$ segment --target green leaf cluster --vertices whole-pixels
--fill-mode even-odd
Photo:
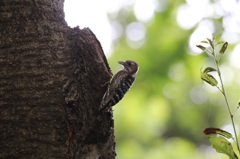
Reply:
[[[223,96],[225,101],[229,116],[230,116],[232,127],[233,128],[236,139],[236,143],[238,151],[239,153],[240,151],[239,146],[238,135],[236,131],[235,122],[233,118],[234,116],[231,110],[226,93],[219,65],[219,62],[221,58],[221,54],[222,56],[226,50],[228,46],[228,42],[220,42],[216,43],[214,39],[215,38],[211,39],[213,40],[207,39],[207,41],[202,41],[202,43],[205,43],[210,45],[211,46],[210,51],[205,47],[201,45],[197,45],[197,47],[209,54],[211,54],[215,63],[217,69],[210,67],[205,68],[203,72],[201,72],[201,79],[206,82],[212,86],[216,86]],[[209,135],[209,139],[211,143],[213,148],[216,149],[217,152],[222,153],[228,155],[230,159],[238,159],[237,155],[235,153],[231,144],[227,139],[232,138],[234,139],[230,133],[226,131],[222,130],[218,128],[206,128],[203,132],[207,135]],[[217,86],[218,82],[209,72],[214,72],[212,71],[217,72],[220,82],[220,87]],[[215,51],[215,48],[220,44],[222,45],[219,51]],[[217,136],[220,135],[222,136]]]

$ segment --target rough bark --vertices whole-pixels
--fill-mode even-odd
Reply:
[[[63,4],[63,0],[0,0],[0,135],[0,158],[24,158],[55,159],[53,158],[90,159],[100,158],[105,159],[110,159],[115,158],[113,127],[112,113],[106,113],[100,117],[96,117],[102,97],[107,86],[106,84],[111,77],[111,72],[108,65],[100,44],[93,33],[89,29],[69,28],[64,19]]]

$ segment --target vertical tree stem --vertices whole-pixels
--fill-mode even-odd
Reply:
[[[215,58],[217,58],[214,53],[214,60],[217,68],[217,72],[220,79],[221,85],[221,91],[219,91],[223,94],[226,104],[231,120],[234,132],[234,133],[236,140],[237,148],[239,153],[240,149],[238,139],[235,125],[233,117],[234,117],[231,111],[227,97],[223,83],[220,70],[219,65],[219,61]]]

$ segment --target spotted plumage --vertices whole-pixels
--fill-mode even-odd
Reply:
[[[134,82],[139,68],[137,63],[131,60],[128,60],[124,62],[120,61],[118,63],[124,66],[124,68],[115,74],[112,79],[105,94],[104,95],[101,104],[101,109],[99,110],[99,114],[107,110],[116,104],[122,99]]]

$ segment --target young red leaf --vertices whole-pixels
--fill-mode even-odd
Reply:
[[[232,138],[233,138],[231,133],[230,133],[219,128],[205,128],[207,129],[203,130],[203,132],[205,135],[218,134],[223,136],[229,139]]]

